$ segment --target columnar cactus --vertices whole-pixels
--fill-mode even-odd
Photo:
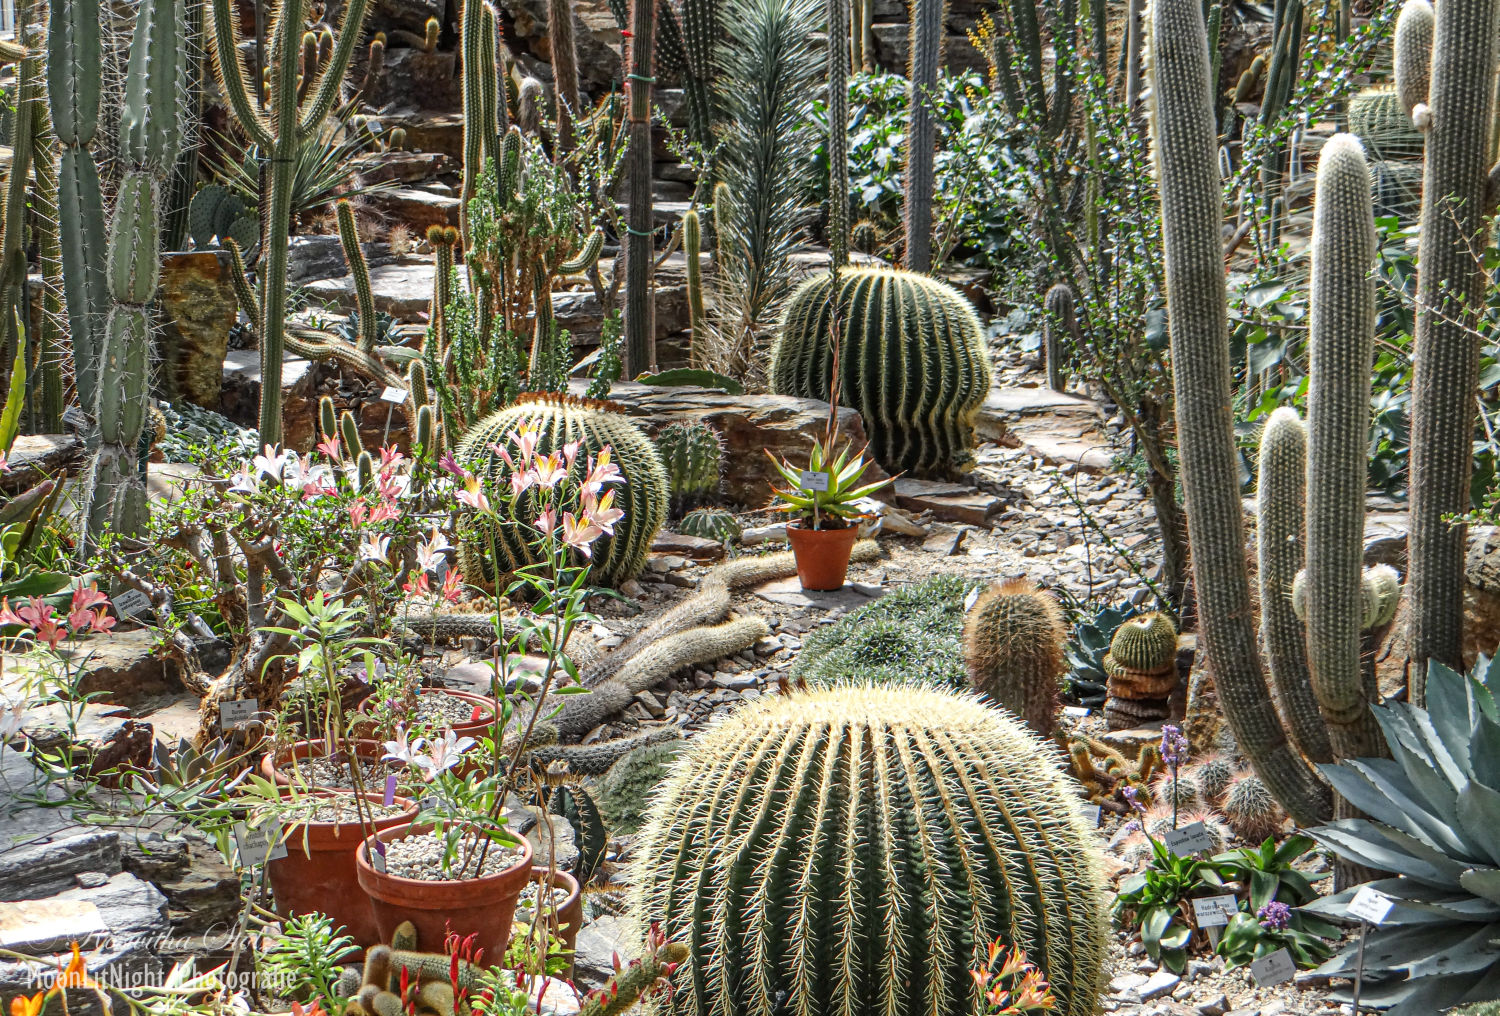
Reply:
[[[696,362],[706,340],[707,318],[705,310],[701,262],[702,242],[700,218],[696,210],[690,209],[683,215],[682,226],[683,246],[686,265],[686,278],[690,333],[690,359]]]
[[[575,472],[585,468],[585,460],[609,444],[625,482],[615,489],[615,505],[625,511],[612,536],[602,538],[593,546],[593,572],[601,582],[616,584],[635,576],[643,568],[652,540],[665,520],[669,494],[667,476],[655,448],[638,426],[607,404],[563,396],[528,396],[526,400],[488,416],[468,429],[456,452],[458,462],[492,481],[505,478],[508,466],[490,447],[494,443],[505,444],[508,434],[527,421],[540,425],[539,451],[545,454],[570,442],[582,442]],[[472,582],[494,582],[497,562],[490,560],[491,542],[502,574],[532,561],[532,552],[520,530],[505,525],[493,533],[478,525],[462,535],[461,558],[464,573]]]
[[[904,214],[906,249],[904,265],[909,272],[924,273],[931,271],[932,210],[936,125],[933,106],[943,51],[947,6],[946,0],[912,0],[909,48],[909,121],[906,143]]]
[[[1065,391],[1068,377],[1064,340],[1064,334],[1075,343],[1079,340],[1075,297],[1072,287],[1065,283],[1057,283],[1050,288],[1044,297],[1044,308],[1047,315],[1043,322],[1044,336],[1044,363],[1048,387],[1058,392]]]
[[[1307,656],[1306,627],[1292,606],[1293,581],[1304,566],[1307,476],[1306,430],[1295,410],[1284,406],[1273,412],[1261,433],[1257,487],[1257,567],[1260,593],[1261,631],[1270,670],[1293,741],[1307,758],[1314,762],[1332,762],[1332,746],[1312,687]]]
[[[695,421],[669,424],[656,435],[655,444],[667,471],[672,497],[679,505],[712,496],[719,488],[723,463],[723,438],[712,426]]]
[[[1466,527],[1451,520],[1468,510],[1479,352],[1473,339],[1488,274],[1473,252],[1484,247],[1489,131],[1475,127],[1492,123],[1500,0],[1477,0],[1436,6],[1428,107],[1419,123],[1427,132],[1426,165],[1421,216],[1410,452],[1409,584],[1411,595],[1409,653],[1412,660],[1409,695],[1413,704],[1422,705],[1429,659],[1461,669]],[[1401,93],[1410,97],[1415,88],[1409,78]]]
[[[1377,755],[1383,742],[1365,696],[1360,663],[1360,588],[1363,553],[1367,437],[1370,419],[1371,366],[1374,358],[1375,282],[1371,272],[1375,260],[1376,240],[1366,162],[1359,141],[1349,134],[1336,134],[1323,146],[1318,166],[1310,256],[1309,376],[1306,515],[1306,566],[1308,574],[1307,647],[1312,681],[1334,753],[1342,758]]]
[[[632,0],[629,46],[627,153],[625,157],[627,181],[627,235],[624,239],[626,272],[624,365],[627,379],[656,365],[655,323],[652,168],[651,98],[654,75],[654,39],[656,0]]]
[[[974,690],[1012,711],[1038,733],[1049,735],[1054,731],[1067,630],[1063,616],[1055,599],[1023,578],[993,584],[974,603],[963,619],[964,656],[969,682]]]
[[[574,119],[582,113],[582,99],[580,91],[572,3],[568,0],[548,0],[548,35],[555,90],[557,131],[559,144],[564,152],[571,150],[574,144]]]
[[[105,325],[94,413],[101,441],[88,470],[82,516],[86,534],[97,534],[107,527],[121,533],[136,534],[149,522],[144,478],[140,467],[142,438],[149,404],[149,353],[152,322],[149,308],[160,278],[158,193],[173,169],[182,141],[178,112],[186,97],[189,52],[181,0],[146,0],[139,8],[129,54],[119,135],[120,155],[126,170],[117,192],[106,252],[106,284],[112,303]]]
[[[828,55],[828,124],[829,200],[828,233],[832,268],[836,271],[848,264],[849,246],[849,201],[850,179],[848,151],[848,79],[850,64],[848,0],[826,0]]]
[[[950,285],[913,273],[881,268],[852,268],[838,272],[840,400],[861,412],[876,460],[889,471],[944,475],[972,462],[973,423],[990,387],[989,358],[981,327],[970,303]],[[833,305],[828,274],[808,279],[793,294],[786,307],[769,369],[770,386],[775,393],[826,400],[829,396],[833,359],[829,337]]]
[[[1435,23],[1433,6],[1430,0],[1406,0],[1397,19],[1393,44],[1395,86],[1402,109],[1410,118],[1418,104],[1427,104],[1429,95],[1434,27]]]
[[[676,1014],[743,1013],[774,1004],[774,1012],[811,1016],[832,1013],[966,1013],[980,1011],[971,969],[983,965],[990,941],[1021,947],[1051,983],[1059,1015],[1096,1013],[1106,975],[1108,933],[1096,851],[1057,751],[1011,718],[968,698],[924,689],[844,687],[758,699],[690,743],[656,793],[636,853],[634,911],[691,952],[661,1010]]]
[[[1240,746],[1275,795],[1301,824],[1310,824],[1331,813],[1331,794],[1286,739],[1261,670],[1244,551],[1244,532],[1234,436],[1226,293],[1221,236],[1222,201],[1207,33],[1199,0],[1154,0],[1150,15],[1154,155],[1161,198],[1166,289],[1182,474],[1197,584],[1202,644],[1226,714]]]
[[[460,24],[460,45],[463,70],[461,92],[464,121],[460,220],[466,239],[469,226],[468,205],[473,196],[476,181],[488,158],[497,158],[498,139],[502,136],[502,123],[507,114],[505,103],[497,100],[497,94],[503,97],[504,85],[494,59],[486,60],[493,48],[493,34],[490,28],[493,14],[485,0],[471,0],[462,5]]]

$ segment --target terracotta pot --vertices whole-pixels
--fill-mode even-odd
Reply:
[[[786,529],[794,555],[799,579],[803,589],[813,591],[830,591],[842,588],[845,582],[849,560],[858,535],[858,527],[853,525],[840,529],[811,529],[788,523]]]
[[[476,946],[483,949],[486,962],[499,962],[510,939],[512,919],[519,894],[531,876],[532,849],[528,841],[520,837],[521,857],[509,868],[494,876],[456,881],[426,881],[404,878],[376,871],[369,861],[369,840],[355,853],[359,885],[369,898],[381,941],[389,941],[399,924],[410,920],[416,929],[418,948],[423,951],[441,951],[449,932],[466,936],[474,933]],[[374,837],[386,843],[411,835],[430,831],[431,825],[406,824],[377,832]]]
[[[421,688],[417,693],[422,696],[433,695],[442,695],[462,700],[472,708],[477,706],[482,712],[481,720],[476,721],[465,721],[454,725],[450,728],[459,736],[478,737],[482,734],[492,731],[495,713],[495,705],[493,700],[485,696],[473,693],[441,688]],[[374,737],[373,725],[369,724],[358,724],[350,729],[359,737]],[[359,703],[359,710],[364,711],[374,697],[370,696]]]
[[[262,758],[260,768],[262,775],[279,786],[291,786],[292,760],[324,756],[328,755],[324,739],[309,741],[300,741],[274,754],[268,754]],[[373,740],[355,739],[354,743],[357,756],[367,760],[379,760],[384,754],[383,744]],[[352,793],[340,788],[315,788],[337,793]],[[378,788],[365,787],[368,792],[383,791],[383,785]]]
[[[273,891],[277,913],[284,916],[320,912],[344,927],[362,949],[381,942],[367,896],[360,890],[354,854],[364,833],[360,821],[298,823],[288,827],[285,841],[287,856],[267,862],[267,875]],[[376,831],[410,823],[418,813],[415,805],[402,797],[395,800],[404,809],[403,813],[373,820]],[[383,794],[369,793],[364,798],[378,805],[383,799]],[[323,796],[335,796],[324,791]]]
[[[575,947],[577,936],[583,922],[583,909],[580,884],[569,872],[555,869],[551,874],[551,885],[569,890],[568,898],[556,907],[558,929],[555,934],[565,948],[571,952]],[[548,873],[546,867],[532,867],[533,880],[539,882],[547,879]],[[570,957],[567,969],[561,976],[564,980],[571,979],[573,963]]]

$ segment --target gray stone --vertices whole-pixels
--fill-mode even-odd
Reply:
[[[1200,1016],[1223,1016],[1227,1011],[1228,1003],[1227,996],[1222,992],[1218,992],[1208,999],[1198,1003],[1196,1008]]]
[[[366,195],[366,200],[372,208],[383,214],[388,220],[408,226],[416,237],[423,237],[430,226],[459,226],[459,198],[441,195],[418,187],[404,187],[387,190],[379,190]]]
[[[8,455],[9,472],[0,472],[0,494],[15,495],[30,488],[49,476],[57,475],[65,470],[74,471],[82,464],[84,451],[82,442],[72,434],[51,435],[22,435],[17,437]]]
[[[937,482],[901,477],[894,483],[894,496],[898,506],[916,512],[930,511],[939,520],[985,526],[1005,508],[1005,502],[997,497],[961,483]]]
[[[113,786],[122,767],[146,768],[150,761],[154,739],[151,724],[133,718],[124,707],[89,702],[83,705],[70,720],[60,705],[48,705],[29,710],[22,718],[22,727],[33,746],[46,751],[73,745],[75,765],[87,760],[89,774]]]
[[[626,917],[605,916],[585,924],[580,930],[577,938],[574,965],[575,980],[581,990],[588,991],[602,986],[613,973],[615,956],[623,966],[641,955],[642,947],[634,923]]]
[[[754,590],[756,595],[769,602],[798,607],[817,607],[824,610],[835,608],[852,609],[863,605],[883,595],[886,591],[883,587],[848,581],[842,589],[829,591],[804,590],[796,576],[765,583]]]
[[[1165,970],[1158,970],[1143,984],[1136,991],[1142,1001],[1150,1001],[1154,999],[1171,993],[1181,982],[1181,978],[1177,975]]]
[[[114,703],[133,705],[162,695],[181,691],[181,667],[177,661],[158,652],[159,637],[145,628],[97,635],[69,653],[84,669],[78,690],[80,694],[103,693]]]
[[[0,900],[9,901],[41,899],[74,886],[76,878],[83,873],[94,872],[107,876],[121,871],[121,852],[118,834],[112,831],[90,830],[71,835],[62,835],[49,840],[0,852]]]
[[[106,983],[150,983],[143,979],[166,975],[155,945],[169,929],[165,898],[155,887],[123,871],[96,888],[67,890],[45,900],[0,903],[0,947],[41,957],[63,951],[72,940],[86,948],[85,959],[90,974]],[[10,996],[28,988],[35,968],[27,964],[0,963],[0,995]]]

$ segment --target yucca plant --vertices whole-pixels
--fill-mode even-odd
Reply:
[[[1500,998],[1500,766],[1500,665],[1482,658],[1469,677],[1433,662],[1427,675],[1427,710],[1402,701],[1373,709],[1393,759],[1357,759],[1321,768],[1340,795],[1370,817],[1337,821],[1311,830],[1312,837],[1347,861],[1395,875],[1368,884],[1396,902],[1384,924],[1371,930],[1363,954],[1365,1004],[1389,1009],[1389,1016],[1427,1016],[1459,1003]],[[1359,962],[1357,945],[1350,945],[1316,972],[1337,977],[1351,977]],[[1311,904],[1309,911],[1329,917],[1342,917],[1358,886]]]

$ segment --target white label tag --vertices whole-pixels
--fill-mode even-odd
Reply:
[[[1282,983],[1293,978],[1296,973],[1296,966],[1287,949],[1283,948],[1252,962],[1250,966],[1251,973],[1258,986],[1267,987]]]
[[[799,483],[802,490],[816,492],[826,492],[829,488],[829,476],[828,472],[812,471],[801,471]]]
[[[406,390],[395,386],[386,386],[382,392],[380,397],[382,401],[398,404],[402,403],[407,399],[408,393]]]
[[[1214,841],[1202,821],[1164,833],[1163,839],[1169,850],[1176,856],[1182,857],[1214,849]]]
[[[1382,924],[1394,906],[1394,900],[1366,885],[1357,892],[1346,908],[1346,914],[1377,926]]]
[[[424,797],[418,803],[419,812],[425,812],[435,810],[438,803],[436,797]]]
[[[234,825],[234,835],[240,864],[244,867],[250,867],[287,856],[287,847],[280,839],[279,828],[265,826],[250,830],[243,822]]]
[[[1099,805],[1089,804],[1081,805],[1080,811],[1085,821],[1092,827],[1097,828],[1101,820],[1101,809]]]
[[[219,709],[221,726],[227,728],[235,728],[252,719],[255,713],[259,711],[258,700],[252,699],[246,699],[222,702]]]
[[[61,418],[63,422],[73,427],[81,429],[87,428],[93,424],[93,418],[76,406],[69,406],[62,414]]]
[[[1087,707],[1068,705],[1070,706],[1064,706],[1062,711],[1064,715],[1079,718],[1087,717],[1091,714],[1091,710]]]
[[[1225,926],[1238,910],[1238,899],[1233,893],[1208,897],[1192,899],[1196,923],[1202,928]]]
[[[131,617],[151,609],[152,605],[150,598],[144,593],[136,589],[129,589],[114,597],[112,601],[118,614],[122,618]]]

